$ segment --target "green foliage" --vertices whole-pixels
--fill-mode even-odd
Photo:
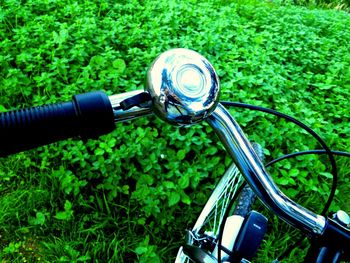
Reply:
[[[176,47],[190,48],[199,51],[212,62],[220,76],[223,100],[231,100],[271,107],[299,118],[309,124],[326,139],[331,146],[340,150],[349,150],[349,135],[350,55],[348,45],[350,41],[349,16],[346,12],[311,10],[290,5],[282,6],[275,2],[245,1],[100,1],[25,1],[3,0],[0,9],[0,111],[67,100],[74,94],[101,89],[110,94],[143,88],[146,70],[154,58],[165,50]],[[180,129],[167,125],[153,117],[118,124],[115,131],[96,140],[83,141],[69,140],[0,160],[0,257],[4,262],[15,261],[75,262],[172,261],[183,238],[184,230],[190,228],[218,178],[222,175],[231,162],[209,126],[205,124]],[[330,189],[329,168],[325,157],[306,156],[276,164],[270,172],[286,194],[312,210],[320,212]],[[232,113],[250,137],[264,146],[268,160],[289,152],[319,147],[308,135],[291,125],[264,114],[234,108]],[[259,262],[270,262],[284,249],[294,242],[297,233],[270,215],[271,231],[260,255]],[[341,177],[339,191],[332,209],[342,208],[350,212],[350,204],[344,196],[348,195],[350,163],[344,159],[338,159]],[[303,252],[295,250],[289,261],[294,262]]]
[[[147,236],[146,237],[139,245],[135,250],[135,252],[138,256],[138,262],[153,262],[157,263],[161,262],[159,257],[157,254],[157,250],[158,250],[156,246],[152,245],[149,244],[150,238],[151,237]]]
[[[283,4],[292,4],[306,6],[310,8],[315,8],[332,9],[341,10],[349,12],[350,10],[350,4],[349,0],[279,0],[277,1]]]
[[[60,211],[56,213],[55,218],[59,220],[70,220],[72,218],[73,214],[72,205],[70,201],[66,200],[64,206],[64,211]]]

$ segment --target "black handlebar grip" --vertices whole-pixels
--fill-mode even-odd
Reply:
[[[30,108],[18,110],[10,112],[0,113],[0,157],[15,153],[69,138],[78,136],[83,139],[96,138],[101,135],[106,134],[115,129],[113,110],[107,95],[100,91],[74,95],[73,101]]]

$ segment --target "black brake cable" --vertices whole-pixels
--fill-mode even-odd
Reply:
[[[248,104],[235,102],[222,101],[221,104],[227,107],[236,107],[248,109],[255,110],[271,114],[278,117],[282,118],[295,124],[305,130],[310,134],[320,143],[324,150],[321,150],[323,154],[327,154],[330,160],[332,168],[332,174],[333,178],[331,191],[325,206],[321,214],[324,215],[326,214],[331,204],[334,197],[336,191],[338,178],[337,167],[333,154],[339,153],[335,151],[334,153],[330,149],[322,138],[314,131],[309,127],[300,121],[286,114],[270,109],[259,106],[256,106]],[[225,212],[224,218],[220,226],[218,248],[218,262],[221,263],[221,241],[226,221],[229,211],[232,207],[234,202],[238,195],[239,194],[235,194],[230,203],[228,208]],[[280,260],[288,255],[291,251],[293,250],[289,248],[280,256],[276,259]],[[283,158],[283,156],[278,159],[282,160],[296,156],[292,154],[292,156]],[[296,244],[300,244],[304,238],[297,241]],[[270,163],[266,165],[273,165],[270,161]],[[271,161],[275,163],[278,161]],[[347,153],[344,154],[347,156]]]
[[[302,151],[284,155],[271,161],[264,166],[267,167],[272,165],[280,161],[298,156],[305,155],[317,154],[318,155],[326,154],[327,152],[324,150],[309,150],[305,151]],[[337,151],[331,150],[332,154],[335,155],[346,157],[349,157],[350,159],[350,154],[349,152]]]
[[[248,104],[236,102],[231,102],[223,101],[220,103],[224,106],[244,108],[263,112],[274,115],[278,117],[283,118],[297,125],[305,130],[310,134],[320,143],[322,147],[325,151],[329,158],[331,165],[332,169],[331,173],[333,177],[331,190],[327,201],[321,213],[324,216],[327,212],[331,204],[335,194],[337,186],[338,179],[337,166],[332,152],[325,142],[318,134],[305,124],[298,120],[286,114],[270,109],[259,106],[256,106]]]

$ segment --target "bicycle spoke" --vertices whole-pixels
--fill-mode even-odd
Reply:
[[[242,178],[237,168],[235,168],[229,171],[228,175],[223,177],[221,181],[219,182],[218,186],[214,192],[209,200],[207,205],[211,206],[210,209],[211,211],[207,214],[205,219],[202,225],[203,232],[209,230],[216,236],[218,232],[219,228],[225,212],[230,201],[234,195],[239,185],[242,180]]]

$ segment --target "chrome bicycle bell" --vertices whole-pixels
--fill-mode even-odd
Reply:
[[[146,91],[151,95],[152,99],[153,111],[162,119],[172,124],[181,126],[194,124],[204,119],[211,114],[216,107],[219,97],[219,82],[218,77],[213,67],[208,60],[196,52],[188,49],[179,48],[167,51],[158,56],[153,63],[148,71]]]

